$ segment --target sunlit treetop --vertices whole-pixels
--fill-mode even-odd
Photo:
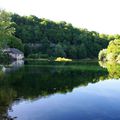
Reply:
[[[110,53],[116,54],[120,54],[120,39],[115,39],[115,40],[110,42],[108,46],[107,51],[108,55]]]
[[[3,10],[0,10],[0,34],[11,35],[15,32],[15,28],[14,28],[10,26],[14,23],[11,22],[11,13],[9,13]]]

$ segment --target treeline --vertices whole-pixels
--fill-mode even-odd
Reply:
[[[43,18],[39,18],[35,16],[31,15],[32,16],[21,16],[17,14],[8,13],[8,12],[1,10],[0,11],[0,48],[10,47],[14,47],[24,51],[26,57],[39,58],[59,57],[63,57],[75,59],[92,58],[97,58],[100,50],[106,48],[110,40],[119,39],[120,39],[120,35],[110,35],[100,34],[94,31],[89,31],[86,29],[82,29],[73,27],[72,24],[69,24],[63,21],[61,22],[56,22],[48,20]]]
[[[94,31],[89,31],[85,29],[79,29],[72,26],[72,25],[65,22],[54,22],[46,19],[42,19],[35,16],[20,16],[16,14],[13,14],[12,17],[12,22],[16,23],[12,26],[16,28],[15,36],[21,39],[24,45],[25,55],[27,56],[36,57],[65,57],[74,59],[89,58],[97,58],[98,54],[101,49],[106,48],[110,40],[117,38],[120,38],[120,35],[116,35],[114,36],[110,35],[100,34]]]

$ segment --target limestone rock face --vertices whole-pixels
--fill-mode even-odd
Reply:
[[[8,49],[4,49],[3,52],[7,53],[12,59],[16,60],[20,60],[24,58],[24,53],[21,51],[15,48],[6,48]]]

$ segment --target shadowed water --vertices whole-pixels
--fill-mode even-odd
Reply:
[[[120,107],[119,103],[120,99],[119,92],[120,94],[120,89],[119,85],[120,85],[119,77],[116,79],[112,78],[110,73],[108,73],[107,69],[102,68],[95,62],[73,62],[63,63],[39,61],[26,61],[24,64],[20,65],[17,64],[17,68],[15,70],[15,66],[5,67],[4,72],[1,67],[0,78],[0,113],[1,119],[4,119],[5,117],[14,118],[18,120],[75,120],[81,120],[79,119],[86,120],[120,120]],[[115,70],[114,73],[115,75]]]

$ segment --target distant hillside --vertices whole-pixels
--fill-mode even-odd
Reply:
[[[101,49],[106,48],[110,40],[112,40],[116,38],[120,38],[120,35],[114,35],[116,36],[100,34],[94,31],[89,31],[86,29],[81,29],[73,27],[72,25],[67,23],[63,21],[58,23],[58,22],[51,21],[47,19],[39,18],[35,16],[20,16],[16,14],[13,14],[12,17],[12,22],[16,23],[12,26],[16,28],[15,36],[20,39],[21,39],[24,44],[25,54],[27,56],[31,56],[42,57],[40,56],[49,57],[65,57],[74,59],[91,58],[97,58],[98,54]]]

